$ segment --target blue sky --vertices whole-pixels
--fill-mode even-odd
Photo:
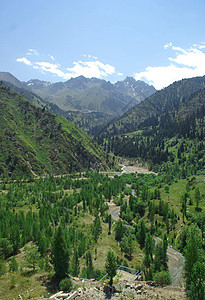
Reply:
[[[35,78],[51,82],[64,81],[80,75],[87,77],[96,77],[114,82],[118,80],[122,80],[127,76],[131,76],[154,85],[158,89],[162,88],[177,80],[184,78],[205,75],[205,20],[204,16],[205,10],[205,0],[123,0],[103,0],[99,1],[93,0],[44,0],[26,1],[22,0],[16,1],[1,1],[0,20],[1,32],[0,37],[0,71],[6,71],[11,73],[19,79],[25,81]]]

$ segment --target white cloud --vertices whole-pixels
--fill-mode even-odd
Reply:
[[[88,78],[94,77],[99,78],[104,78],[115,73],[116,73],[120,76],[124,75],[121,73],[117,73],[114,66],[109,64],[105,64],[98,60],[96,56],[83,54],[84,59],[82,60],[76,61],[78,62],[73,62],[73,67],[67,68],[63,68],[58,64],[54,63],[54,57],[51,55],[47,56],[47,58],[42,61],[39,60],[39,56],[35,58],[33,58],[33,61],[29,60],[25,57],[16,59],[19,62],[21,62],[27,65],[31,65],[35,69],[40,70],[43,74],[50,73],[54,74],[57,76],[66,80],[70,79],[72,77],[77,77],[82,75]],[[34,54],[37,56],[37,51],[33,49],[29,49],[28,55]]]
[[[171,48],[175,53],[175,57],[168,57],[169,64],[166,66],[159,66],[155,67],[149,66],[142,72],[135,74],[135,80],[143,80],[147,81],[155,86],[155,88],[160,89],[167,86],[175,81],[180,80],[184,78],[189,78],[197,76],[201,76],[205,75],[205,52],[202,50],[205,49],[205,44],[199,45],[194,44],[193,46],[188,49],[182,49],[184,48],[174,46],[172,43],[168,43],[164,45],[164,49]]]
[[[32,65],[32,62],[25,57],[21,57],[23,58],[19,58],[15,61],[20,62],[21,62],[27,65]]]
[[[45,72],[49,72],[58,76],[64,79],[69,79],[70,77],[70,75],[61,71],[59,68],[60,66],[59,64],[55,64],[48,62],[35,62],[33,66],[35,68],[33,69],[38,69]]]
[[[27,55],[34,55],[39,56],[39,52],[37,50],[33,49],[28,49]]]
[[[123,76],[123,73],[120,73],[119,71],[118,76]]]
[[[88,54],[83,54],[83,57],[91,59],[93,59],[97,60],[98,58],[97,57],[90,54],[86,55]]]
[[[115,67],[108,64],[103,64],[102,62],[98,61],[79,61],[72,64],[75,65],[71,68],[67,68],[71,77],[76,77],[82,75],[88,78],[96,77],[99,78],[106,77],[115,73]]]

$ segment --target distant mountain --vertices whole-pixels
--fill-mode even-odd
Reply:
[[[186,99],[192,96],[196,92],[205,88],[205,76],[201,77],[197,77],[188,79],[184,79],[174,83],[167,87],[157,92],[140,103],[131,109],[122,116],[113,122],[108,125],[102,133],[102,135],[109,136],[129,133],[137,130],[142,128],[148,124],[152,125],[152,121],[157,119],[155,118],[161,114],[169,111],[176,107]]]
[[[19,88],[24,88],[27,86],[25,85],[19,80],[14,76],[8,72],[0,72],[0,81],[6,82],[10,83]]]
[[[63,110],[67,111],[96,112],[109,114],[114,117],[120,115],[156,91],[153,87],[141,81],[136,82],[134,78],[127,78],[125,81],[114,84],[95,78],[86,78],[80,75],[79,77],[71,79],[65,82],[51,83],[32,80],[26,83],[29,88],[47,101],[57,105]]]
[[[78,126],[90,135],[96,135],[114,118],[118,117],[143,100],[151,94],[156,93],[155,89],[142,81],[136,81],[134,78],[128,77],[124,80],[114,84],[95,78],[91,78],[91,79],[80,76],[76,78],[73,78],[65,82],[52,83],[36,79],[32,79],[27,82],[21,82],[10,73],[0,72],[0,77],[3,82],[12,89],[39,107],[45,106],[47,109],[64,117]]]
[[[44,88],[52,84],[51,82],[43,81],[37,79],[34,79],[30,80],[28,82],[24,82],[24,85],[30,88],[36,90],[34,89],[39,89]]]
[[[0,86],[0,177],[22,177],[28,175],[63,174],[75,171],[80,171],[89,168],[97,169],[102,168],[107,168],[109,163],[109,159],[101,149],[83,132],[65,119],[55,115],[43,109],[36,107],[6,86],[1,81]]]
[[[130,96],[131,97],[135,98],[139,101],[141,101],[150,96],[156,92],[156,89],[152,86],[151,86],[144,82],[139,80],[137,81],[132,77],[126,77],[126,79],[125,80],[116,82],[114,85],[118,90],[119,91]]]

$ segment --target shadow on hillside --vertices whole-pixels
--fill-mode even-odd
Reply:
[[[59,292],[59,286],[60,280],[54,277],[49,277],[49,278],[46,276],[40,276],[39,279],[39,281],[42,281],[44,286],[47,288],[48,292],[53,293],[57,292],[58,290]]]
[[[118,290],[114,287],[116,286],[109,286],[105,285],[103,290],[106,296],[106,299],[111,299],[112,297],[112,295],[113,297],[115,293],[119,293],[122,292]]]

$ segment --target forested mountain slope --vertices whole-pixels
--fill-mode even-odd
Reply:
[[[167,170],[171,164],[184,179],[188,175],[194,175],[198,170],[205,169],[205,144],[204,140],[205,132],[205,89],[201,89],[191,95],[186,97],[181,97],[181,101],[177,104],[171,106],[169,110],[165,111],[146,119],[135,127],[135,131],[121,135],[109,136],[109,134],[99,137],[98,141],[103,144],[107,152],[112,152],[116,155],[143,160],[143,161],[148,163],[152,169],[159,172],[161,166],[162,170]],[[190,90],[195,89],[190,86]]]
[[[71,123],[66,120],[47,111],[45,109],[37,108],[2,83],[0,85],[0,176],[5,177],[18,176],[22,177],[27,175],[58,174],[68,173],[72,171],[83,170],[87,168],[107,168],[108,158],[100,148],[95,145],[89,137]]]
[[[204,88],[205,88],[205,76],[201,77],[197,77],[189,79],[184,79],[180,81],[176,82],[165,88],[157,92],[153,95],[146,99],[144,101],[137,105],[117,120],[109,124],[105,130],[102,133],[103,136],[110,136],[132,132],[138,129],[146,124],[149,124],[155,117],[160,115],[171,110],[175,107],[184,102],[187,98],[191,97],[194,93]]]

